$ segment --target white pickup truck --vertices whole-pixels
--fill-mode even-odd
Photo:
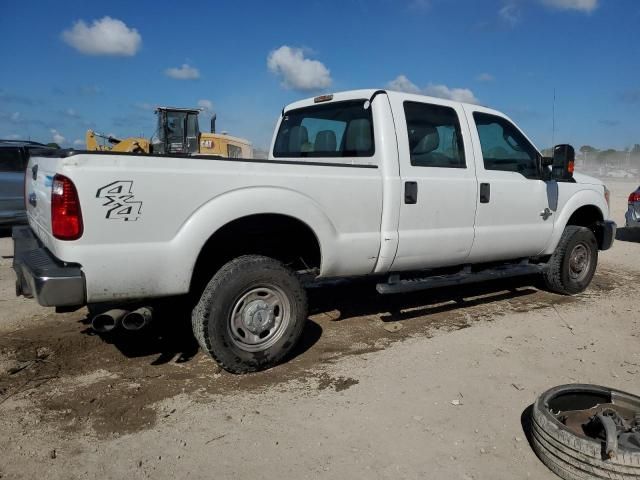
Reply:
[[[585,290],[594,275],[599,250],[610,249],[617,225],[609,220],[608,191],[601,181],[573,172],[573,149],[565,144],[554,148],[554,159],[544,157],[506,115],[488,108],[424,96],[380,90],[356,90],[303,100],[282,109],[267,160],[229,159],[203,156],[153,155],[63,150],[31,155],[25,185],[29,226],[13,229],[18,295],[35,296],[41,305],[62,307],[114,305],[119,307],[100,316],[102,330],[121,324],[137,329],[149,319],[154,298],[193,295],[192,325],[199,343],[223,368],[236,373],[260,370],[281,361],[299,339],[308,312],[301,272],[316,278],[379,276],[379,294],[397,293],[523,274],[540,273],[551,290],[569,295]]]

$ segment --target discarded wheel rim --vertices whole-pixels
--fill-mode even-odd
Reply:
[[[543,463],[559,476],[567,480],[602,479],[640,479],[640,397],[624,392],[596,385],[575,384],[555,387],[543,393],[534,403],[532,413],[532,447]]]

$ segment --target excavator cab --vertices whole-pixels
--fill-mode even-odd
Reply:
[[[158,107],[155,111],[157,118],[157,126],[156,141],[153,142],[153,153],[166,154],[173,154],[177,153],[186,154],[198,153],[199,149],[199,140],[200,132],[198,122],[198,115],[200,111],[196,109],[189,109],[166,107]]]
[[[211,115],[211,132],[199,132],[198,115],[202,113],[200,109],[192,108],[157,107],[155,111],[157,118],[157,127],[156,131],[150,140],[140,137],[132,137],[121,139],[99,133],[89,129],[86,134],[87,151],[96,151],[127,152],[146,154],[208,155],[223,158],[253,158],[253,149],[251,144],[248,140],[228,135],[225,131],[218,135],[215,130],[216,114]],[[102,144],[98,143],[100,139],[104,140]]]

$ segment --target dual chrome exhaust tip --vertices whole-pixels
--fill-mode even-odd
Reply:
[[[91,321],[91,325],[94,330],[99,333],[109,333],[121,327],[129,331],[137,331],[149,325],[153,318],[153,309],[150,307],[142,307],[132,311],[121,309],[112,309],[102,313],[95,315]]]

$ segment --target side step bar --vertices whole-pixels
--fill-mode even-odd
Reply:
[[[392,294],[412,292],[436,288],[466,284],[526,275],[537,274],[541,273],[545,269],[545,264],[532,264],[525,261],[515,264],[508,264],[473,272],[470,266],[466,266],[460,271],[456,273],[444,275],[437,275],[419,278],[400,279],[399,274],[393,274],[389,276],[388,282],[377,284],[376,289],[380,294]]]

